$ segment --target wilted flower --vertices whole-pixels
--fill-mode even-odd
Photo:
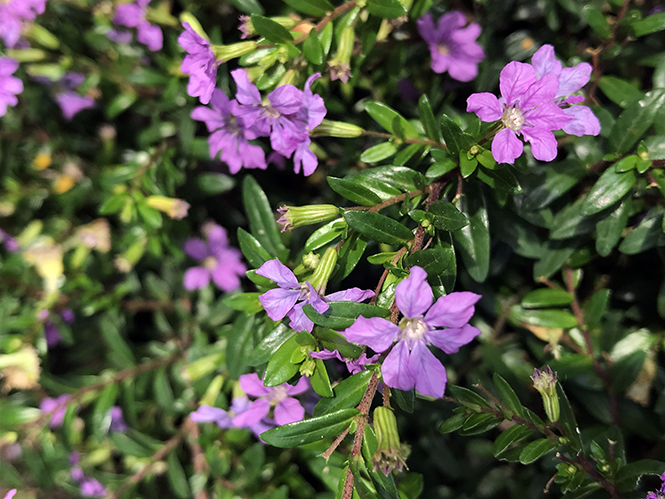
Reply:
[[[460,347],[468,343],[480,334],[479,330],[467,323],[474,313],[474,306],[481,296],[470,292],[454,292],[440,298],[433,304],[433,292],[426,280],[427,274],[422,268],[415,266],[410,269],[411,275],[396,286],[395,295],[397,306],[404,316],[398,325],[379,317],[369,318],[359,317],[352,326],[346,329],[343,333],[348,340],[369,347],[378,353],[390,350],[381,367],[384,382],[390,387],[402,390],[409,390],[415,387],[420,393],[439,398],[444,394],[447,378],[445,368],[426,346],[432,344],[449,354],[456,353]]]
[[[156,51],[161,49],[163,44],[163,33],[159,27],[151,24],[146,20],[146,14],[147,6],[150,0],[137,0],[132,4],[125,4],[118,6],[113,22],[120,25],[133,28],[137,28],[137,40],[148,47],[152,51]]]
[[[240,277],[245,274],[246,268],[241,259],[241,254],[239,250],[228,245],[227,231],[222,227],[214,224],[207,229],[207,243],[197,238],[188,239],[185,243],[184,250],[187,255],[201,262],[204,265],[190,268],[184,273],[183,286],[188,290],[200,289],[206,287],[212,279],[216,286],[227,292],[237,289],[240,285]]]
[[[98,251],[104,253],[109,251],[111,246],[109,222],[104,217],[93,221],[88,224],[81,226],[77,229],[76,236],[84,246]]]
[[[556,389],[557,377],[557,373],[552,371],[550,367],[546,366],[544,370],[534,369],[534,374],[531,378],[533,382],[534,387],[541,395],[546,413],[550,421],[554,423],[559,420],[560,412],[560,407],[558,395]]]
[[[387,476],[394,470],[401,471],[406,464],[403,452],[403,447],[400,442],[396,419],[392,409],[384,407],[378,407],[374,410],[373,417],[373,425],[377,440],[377,448],[372,458],[374,471],[380,470]]]
[[[476,23],[467,24],[464,14],[458,11],[454,11],[445,14],[438,19],[436,28],[430,14],[426,14],[416,22],[420,34],[429,46],[432,59],[431,66],[433,71],[437,73],[448,72],[451,77],[459,81],[466,82],[473,80],[478,74],[478,65],[485,57],[483,49],[476,41],[481,31],[481,27]]]
[[[146,198],[146,204],[149,206],[165,213],[172,219],[181,219],[187,216],[190,204],[180,199],[167,197],[158,195],[153,195]]]
[[[31,345],[24,345],[21,349],[13,353],[0,355],[0,369],[3,375],[3,391],[8,392],[13,389],[22,390],[29,390],[37,387],[40,374],[40,361],[36,349]]]
[[[35,266],[37,272],[44,280],[45,289],[49,292],[57,291],[58,281],[64,272],[63,259],[63,251],[61,246],[45,244],[47,245],[29,247],[22,255],[25,261]]]
[[[46,0],[6,0],[0,3],[0,37],[8,48],[14,48],[19,40],[23,26],[26,21],[33,21],[37,15],[43,13],[45,9]],[[0,115],[4,114],[0,112]]]
[[[328,60],[328,72],[329,70],[331,80],[335,80],[339,79],[346,84],[351,76],[350,65],[350,60],[353,53],[355,34],[353,27],[345,27],[342,31],[338,41],[337,51],[334,57]]]
[[[0,117],[5,114],[8,106],[15,106],[18,102],[16,95],[20,94],[23,90],[23,84],[21,80],[11,75],[18,69],[19,64],[17,60],[10,58],[0,57]],[[0,3],[0,34],[2,31],[2,5]],[[16,0],[16,4],[21,0]]]

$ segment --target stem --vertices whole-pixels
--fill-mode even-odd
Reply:
[[[378,296],[381,291],[386,278],[390,270],[386,268],[382,274],[380,279],[375,289],[375,293],[370,302],[370,305],[375,305],[378,298]],[[393,258],[390,263],[395,264],[397,263],[407,250],[407,246],[403,246],[397,253]]]
[[[187,417],[183,425],[183,429],[188,437],[187,442],[190,448],[192,456],[192,464],[195,474],[202,475],[208,471],[209,467],[205,457],[205,455],[198,441],[200,433],[197,423],[190,418],[192,417]],[[196,495],[195,499],[208,499],[208,495],[204,488]]]

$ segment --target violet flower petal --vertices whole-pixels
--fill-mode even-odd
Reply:
[[[185,253],[190,257],[194,259],[199,261],[203,261],[209,254],[208,247],[204,241],[200,239],[196,238],[191,238],[185,241],[184,248],[183,248]]]
[[[522,154],[523,150],[523,144],[517,137],[514,131],[506,128],[498,132],[492,141],[491,150],[494,159],[499,163],[504,163],[513,164],[516,158]]]
[[[274,418],[277,425],[279,426],[302,420],[305,414],[305,411],[299,401],[293,398],[285,398],[277,404],[274,410]]]
[[[430,285],[426,282],[427,274],[420,266],[415,266],[410,268],[410,276],[402,281],[396,286],[395,293],[395,297],[398,309],[408,318],[416,317],[424,314],[430,308],[433,298],[433,293]]]
[[[300,293],[300,289],[289,289],[277,288],[268,291],[258,297],[264,309],[269,317],[274,321],[278,321],[284,318],[290,310],[291,311],[298,300]]]
[[[208,269],[204,267],[192,267],[187,270],[184,275],[183,280],[183,286],[186,290],[191,291],[195,289],[201,289],[206,287],[210,282],[210,273]]]
[[[474,314],[474,305],[482,296],[471,292],[453,292],[448,295],[440,297],[429,310],[423,319],[428,325],[436,327],[461,327],[466,324]]]
[[[444,393],[447,380],[446,370],[441,363],[427,347],[423,342],[420,341],[415,343],[408,358],[408,366],[415,379],[415,388],[420,393],[438,398],[442,397]]]
[[[295,275],[291,270],[276,259],[265,262],[260,268],[256,270],[257,274],[274,281],[280,288],[299,288],[300,285]]]
[[[384,360],[381,369],[384,382],[390,387],[402,390],[409,390],[415,386],[416,380],[409,367],[409,357],[410,353],[407,345],[405,341],[399,341]]]
[[[398,326],[385,319],[376,317],[367,319],[361,316],[354,322],[354,324],[341,333],[347,338],[347,340],[358,344],[369,346],[373,351],[381,353],[388,349],[394,341],[400,330]]]
[[[428,337],[431,343],[443,351],[447,354],[457,353],[460,347],[469,343],[476,337],[481,334],[481,331],[473,326],[467,324],[459,328],[436,329],[428,331]]]
[[[256,424],[268,414],[271,405],[269,401],[263,398],[259,398],[253,402],[251,406],[244,412],[233,418],[232,422],[234,427],[247,427]]]
[[[256,373],[250,373],[239,376],[239,382],[241,387],[246,394],[256,397],[262,397],[270,394],[270,388],[264,386],[263,382]]]

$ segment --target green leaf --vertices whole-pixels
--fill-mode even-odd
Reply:
[[[407,12],[405,7],[397,0],[368,0],[367,5],[367,10],[373,15],[384,18],[390,19],[394,19],[406,14]]]
[[[136,207],[143,220],[148,227],[152,229],[157,229],[161,228],[163,222],[161,213],[159,211],[142,201],[136,202]]]
[[[406,138],[416,139],[419,138],[418,132],[416,130],[407,120],[391,108],[384,104],[373,101],[364,101],[363,105],[365,109],[376,122],[389,132],[397,136],[398,135],[396,130],[394,130],[393,123],[395,119]],[[393,0],[398,3],[397,0]]]
[[[497,437],[492,446],[492,452],[495,457],[499,457],[512,444],[524,440],[533,434],[533,430],[529,429],[526,425],[521,424],[519,425],[514,425],[503,432]]]
[[[334,393],[333,392],[328,374],[323,360],[319,359],[315,359],[316,368],[310,379],[312,387],[317,394],[325,398],[329,397],[333,397]]]
[[[459,432],[460,435],[465,436],[470,436],[486,432],[494,428],[504,421],[504,417],[498,417],[494,415],[481,413],[483,414],[475,414],[467,418]]]
[[[227,296],[223,301],[224,305],[225,305],[232,309],[244,312],[248,314],[255,314],[263,310],[263,307],[258,298],[261,293],[255,292],[249,293],[240,293]]]
[[[249,362],[249,358],[254,348],[253,339],[253,332],[257,316],[241,314],[235,320],[228,336],[228,342],[226,352],[226,358],[228,371],[230,379],[236,379],[245,372]]]
[[[400,409],[410,414],[414,413],[415,405],[415,389],[404,391],[405,390],[392,389],[393,399],[396,403]]]
[[[256,0],[229,0],[229,3],[245,14],[263,14],[264,10],[261,4]]]
[[[614,151],[622,155],[628,153],[635,144],[653,123],[661,108],[665,102],[665,89],[656,89],[647,93],[644,99],[631,103],[620,115],[613,126],[608,139]]]
[[[345,232],[347,225],[343,219],[337,219],[330,222],[313,232],[306,242],[304,250],[307,253],[318,249],[328,244],[339,237]]]
[[[420,98],[418,104],[419,116],[427,137],[432,140],[438,142],[442,141],[441,129],[433,114],[427,95],[423,94]]]
[[[653,207],[647,214],[637,227],[623,240],[619,246],[619,251],[629,255],[641,253],[656,246],[663,237],[662,226],[664,208],[660,207]]]
[[[317,328],[315,331],[315,336],[323,348],[331,351],[336,350],[344,357],[351,358],[358,358],[363,352],[363,348],[350,342],[341,334],[331,329],[323,328]]]
[[[421,267],[427,272],[428,276],[435,277],[439,277],[443,278],[448,276],[452,272],[454,273],[455,263],[454,252],[444,249],[446,248],[440,247],[429,248],[424,250],[420,250],[408,256],[405,260],[405,266],[410,267],[417,265]]]
[[[136,101],[139,96],[135,93],[118,93],[108,106],[106,110],[107,119],[112,120],[124,111],[130,108]]]
[[[454,432],[461,428],[464,424],[464,422],[468,419],[468,415],[464,412],[460,412],[455,414],[444,421],[439,427],[439,432],[445,434]]]
[[[520,183],[524,190],[524,194],[521,198],[523,209],[528,211],[537,210],[545,207],[569,190],[587,175],[587,169],[576,160],[569,160],[553,164],[538,172],[532,170],[520,176]]]
[[[293,447],[309,443],[316,442],[325,438],[339,435],[349,426],[354,418],[359,412],[355,409],[343,409],[339,411],[305,420],[284,425],[267,431],[261,434],[261,439],[270,445],[277,447],[284,448]]]
[[[558,446],[548,438],[541,438],[530,443],[524,448],[520,454],[519,459],[522,464],[530,464],[554,449]]]
[[[593,294],[584,307],[584,316],[586,327],[589,329],[594,329],[600,326],[601,320],[606,311],[611,291],[608,289],[601,289]]]
[[[407,191],[419,190],[426,185],[427,180],[423,175],[411,168],[400,166],[381,166],[363,170],[348,176],[347,179],[363,184],[384,199],[400,194],[400,191]]]
[[[569,239],[565,241],[548,241],[541,251],[541,258],[534,266],[534,281],[539,282],[541,276],[547,278],[557,271],[575,251],[577,242],[573,239]]]
[[[360,156],[359,160],[368,163],[375,163],[391,157],[399,150],[393,142],[384,142],[375,145],[365,150]]]
[[[318,325],[327,328],[338,330],[345,329],[351,326],[360,315],[366,318],[377,317],[389,317],[390,311],[386,309],[367,304],[351,302],[331,302],[327,311],[322,314],[318,313],[311,305],[304,305],[303,310],[309,319]]]
[[[620,492],[629,492],[637,489],[640,478],[645,475],[660,475],[665,472],[665,463],[656,460],[648,459],[644,459],[629,463],[619,469],[616,475],[616,485]]]
[[[326,15],[326,13],[334,10],[333,5],[327,0],[282,0],[288,5],[294,9],[308,15],[316,17],[322,17]]]
[[[345,211],[343,215],[346,221],[350,227],[369,238],[377,242],[396,245],[403,244],[407,241],[413,239],[413,233],[407,227],[393,219],[377,213],[365,211]]]
[[[442,115],[440,125],[443,138],[448,150],[452,156],[457,157],[461,151],[468,148],[470,144],[468,142],[465,138],[462,131],[457,123],[450,118],[446,114]]]
[[[573,410],[569,400],[560,382],[558,382],[556,386],[557,394],[559,399],[560,411],[560,415],[559,424],[561,424],[568,439],[570,447],[577,452],[582,451],[582,441]]]
[[[399,152],[395,157],[392,162],[394,165],[401,166],[407,163],[416,153],[420,151],[424,144],[415,143],[408,145]]]
[[[294,330],[289,328],[283,324],[279,324],[276,328],[271,331],[253,350],[248,360],[249,366],[256,366],[268,362],[273,354],[277,351],[279,347],[296,334]]]
[[[116,213],[124,207],[126,203],[129,198],[126,193],[118,193],[106,199],[100,207],[99,212],[100,215],[107,215]]]
[[[259,14],[251,14],[251,20],[252,24],[259,35],[274,43],[289,43],[293,41],[293,38],[287,29],[276,22]]]
[[[295,351],[299,349],[301,345],[297,341],[296,334],[288,339],[277,349],[268,362],[264,377],[264,386],[277,386],[287,381],[297,374],[299,369],[299,365],[292,362],[292,357]]]
[[[245,257],[252,267],[258,268],[273,257],[264,249],[256,238],[242,228],[238,228],[238,237],[240,249]]]
[[[243,201],[244,207],[250,222],[251,233],[265,250],[274,257],[284,259],[288,253],[281,240],[276,221],[267,198],[260,186],[252,176],[248,175],[244,178],[243,187]]]
[[[523,190],[517,178],[507,165],[502,165],[504,166],[495,169],[479,168],[476,170],[477,174],[477,178],[492,188],[504,192],[512,194],[519,194],[523,192]],[[480,154],[476,158],[482,157]]]
[[[340,410],[354,407],[358,405],[362,399],[366,390],[373,371],[365,370],[344,379],[333,388],[333,396],[329,398],[322,398],[315,406],[313,412],[313,416],[319,416],[324,414],[336,412]]]
[[[625,199],[620,205],[607,216],[596,224],[596,250],[600,256],[606,257],[610,254],[621,238],[622,233],[627,224],[630,213],[630,208],[631,204],[630,199]]]
[[[435,215],[433,222],[434,226],[438,229],[448,231],[453,231],[461,229],[469,224],[469,222],[465,215],[460,212],[452,203],[444,200],[440,200],[433,203],[430,207],[429,212]]]
[[[331,282],[338,282],[340,281],[350,274],[361,259],[368,244],[367,240],[358,233],[354,233],[349,237],[347,238],[338,254],[337,264],[334,272],[331,278]]]
[[[154,450],[145,446],[129,436],[128,434],[120,432],[110,432],[110,438],[116,448],[123,454],[127,456],[132,456],[140,458],[147,458],[152,457]]]
[[[458,251],[469,274],[475,281],[480,282],[484,281],[489,271],[490,249],[489,222],[485,200],[481,191],[472,184],[468,184],[464,196],[460,199],[458,207],[469,221],[469,225],[458,230],[452,232]]]
[[[581,213],[585,202],[585,199],[579,199],[573,203],[566,206],[557,213],[551,221],[549,225],[550,231],[550,239],[555,240],[567,239],[592,232],[595,227],[597,221],[602,215],[592,215],[586,216]]]
[[[522,300],[521,304],[524,309],[561,306],[571,304],[574,298],[565,290],[557,289],[544,288],[529,292]]]
[[[0,428],[4,429],[10,429],[37,419],[41,415],[41,411],[38,408],[26,407],[13,404],[8,400],[4,400],[0,402]]]
[[[173,451],[169,455],[166,461],[167,463],[167,476],[171,486],[170,489],[174,492],[176,496],[182,499],[186,499],[192,497],[191,493],[185,472],[177,456],[177,452]]]
[[[547,309],[539,309],[527,310],[518,305],[514,305],[511,309],[511,317],[518,321],[532,325],[553,328],[570,328],[578,326],[575,316],[569,312],[561,310]]]
[[[637,181],[637,173],[633,170],[621,173],[617,173],[614,168],[608,168],[600,177],[596,182],[582,204],[580,211],[580,215],[590,215],[601,211],[620,201],[623,196],[626,195]]]
[[[599,81],[599,87],[608,98],[623,108],[632,102],[644,97],[644,94],[634,86],[624,80],[611,76],[603,76]]]
[[[582,16],[596,33],[603,38],[608,39],[612,38],[612,30],[607,20],[602,12],[597,8],[586,4],[582,11]]]
[[[158,406],[167,413],[172,412],[174,405],[174,397],[173,390],[171,386],[167,370],[166,368],[160,368],[155,372],[155,376],[153,378],[153,390],[154,398]]]
[[[524,414],[522,405],[516,393],[507,381],[495,371],[493,378],[494,384],[498,391],[505,405],[513,412],[521,416],[525,415]]]
[[[323,48],[319,40],[318,34],[315,28],[312,28],[302,47],[303,53],[309,62],[313,64],[318,65],[322,64],[324,60],[324,55]]]
[[[481,396],[475,392],[466,388],[456,385],[448,385],[447,388],[450,393],[461,403],[464,405],[468,405],[469,404],[482,407],[491,408],[491,405]]]
[[[119,384],[111,384],[101,391],[95,403],[92,415],[92,430],[96,437],[101,441],[108,431],[110,423],[110,418],[108,417],[108,413],[115,404],[119,391]]]
[[[227,175],[211,172],[204,172],[196,176],[196,182],[201,192],[208,195],[216,195],[232,190],[236,183],[235,179]]]
[[[665,29],[665,12],[658,12],[645,18],[632,23],[631,26],[634,36],[638,37],[660,31]]]

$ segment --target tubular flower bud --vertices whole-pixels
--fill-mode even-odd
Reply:
[[[146,200],[146,202],[149,206],[165,213],[170,217],[174,219],[181,219],[187,216],[188,210],[190,206],[187,202],[176,198],[169,198],[169,197],[154,195],[156,196],[149,196]]]
[[[342,82],[346,83],[351,76],[350,65],[351,56],[354,48],[355,34],[353,28],[349,27],[345,27],[342,32],[338,41],[338,46],[336,55],[328,61],[328,67],[330,74],[332,80],[340,79]]]
[[[552,371],[550,367],[546,366],[544,370],[535,369],[534,374],[531,378],[533,381],[533,386],[538,390],[542,397],[545,411],[549,419],[553,423],[559,419],[560,413],[560,408],[558,396],[556,391],[557,373]]]
[[[242,15],[244,16],[240,16],[241,25],[237,28],[242,32],[241,39],[245,39],[256,35],[257,33],[252,23],[250,16],[246,16]],[[292,30],[300,21],[296,19],[289,17],[270,17],[269,19],[273,21],[282,26],[288,30]]]
[[[325,295],[325,291],[327,283],[335,268],[337,261],[337,251],[333,248],[328,248],[321,259],[313,274],[308,280],[314,289],[321,295]]]
[[[396,419],[392,409],[384,407],[377,407],[374,411],[373,415],[374,429],[377,439],[377,448],[372,458],[372,462],[374,467],[374,471],[380,470],[387,476],[394,470],[401,471],[406,465],[402,444],[400,442]]]
[[[278,209],[278,213],[282,216],[276,221],[283,226],[281,232],[289,231],[297,227],[314,224],[331,220],[339,216],[339,208],[333,205],[325,204],[319,205],[308,205],[299,207],[283,206]]]
[[[238,58],[246,54],[255,50],[257,45],[255,41],[248,41],[244,42],[241,42],[229,45],[211,45],[211,49],[215,56],[217,63],[223,63],[235,58]]]
[[[348,123],[328,120],[324,119],[321,124],[311,131],[311,136],[326,136],[342,138],[353,138],[361,136],[364,130],[359,126]]]

